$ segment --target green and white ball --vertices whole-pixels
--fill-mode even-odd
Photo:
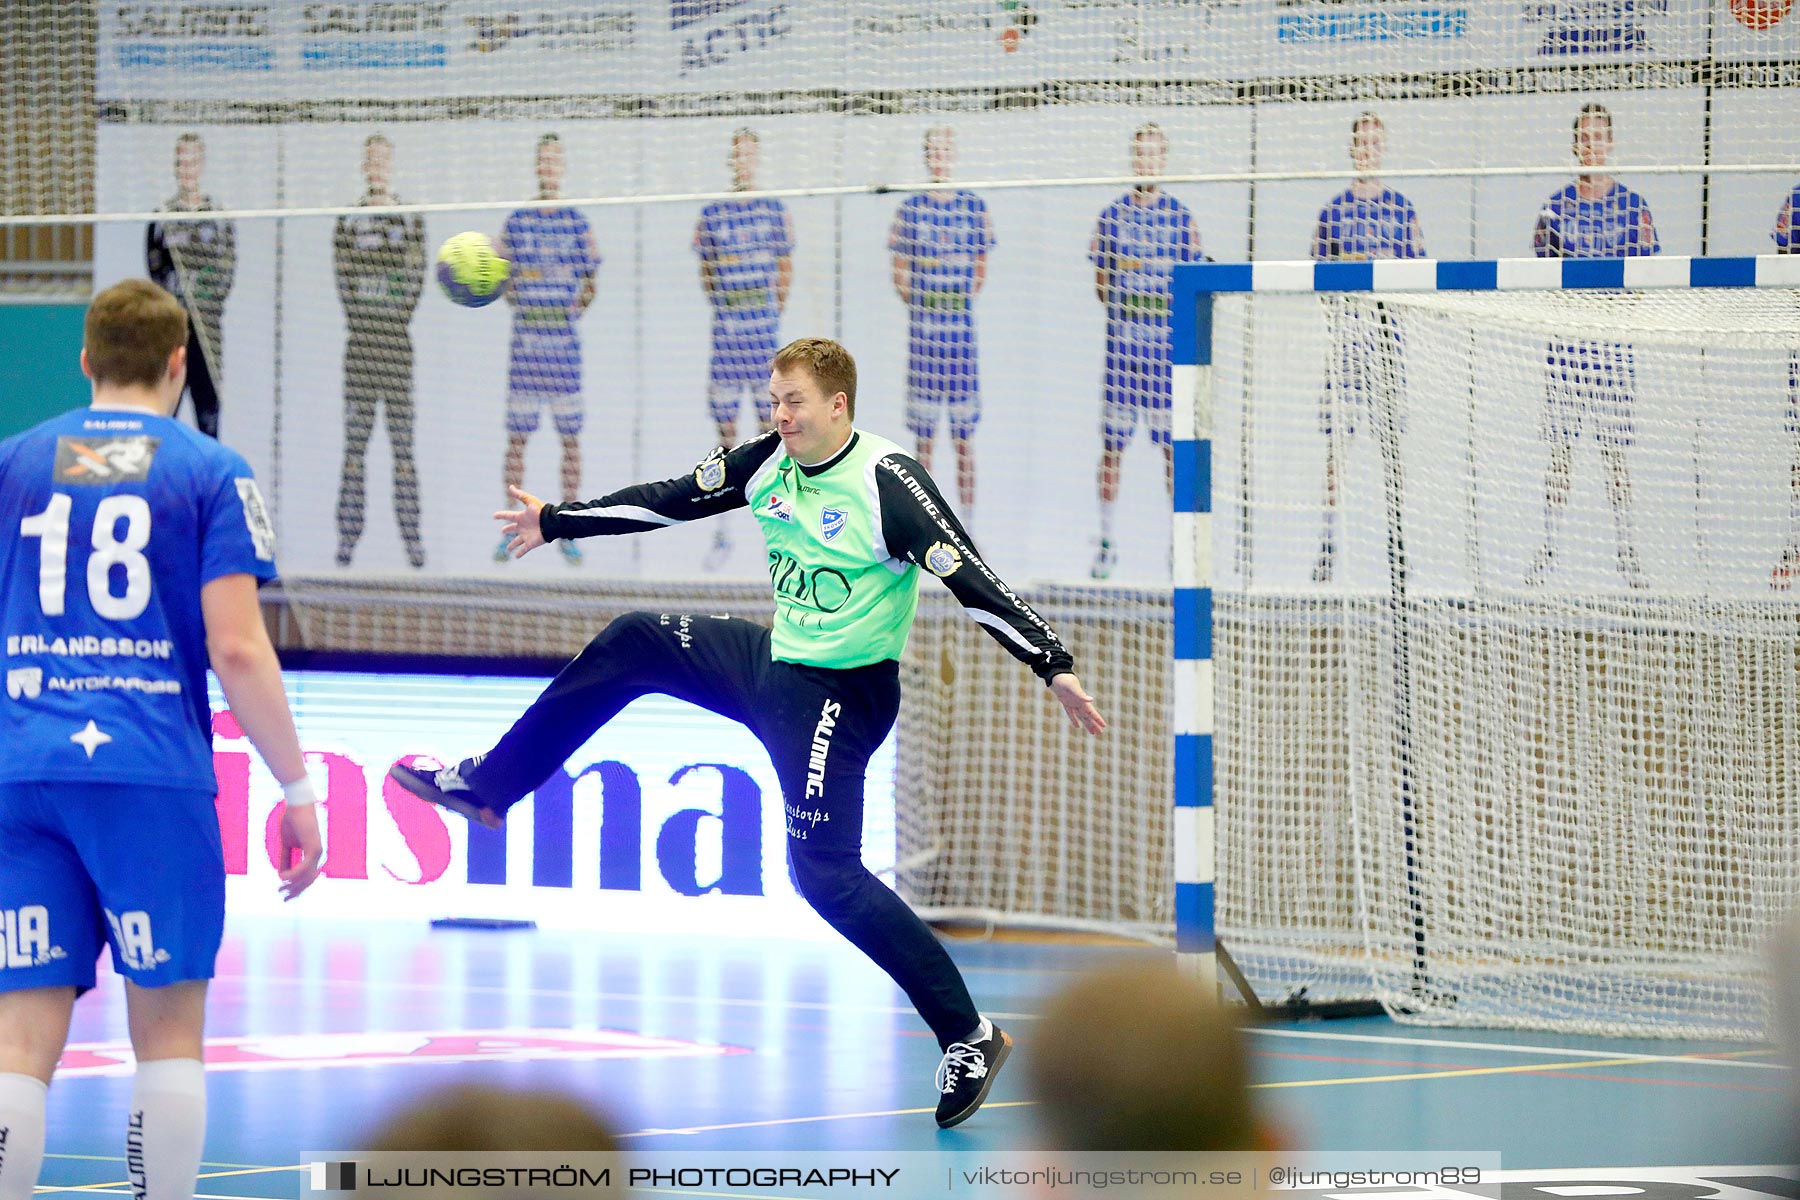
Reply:
[[[510,262],[499,256],[487,235],[477,232],[462,232],[446,240],[437,254],[437,279],[452,302],[469,307],[485,306],[501,296],[510,273]]]

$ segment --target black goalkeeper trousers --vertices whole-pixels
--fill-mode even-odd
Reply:
[[[187,350],[186,391],[192,403],[197,428],[214,439],[218,439],[221,406],[217,383],[218,373],[206,347],[202,343],[198,326],[201,319],[191,309]],[[218,357],[222,344],[215,320],[211,329],[211,356]]]
[[[337,506],[340,560],[346,560],[362,536],[365,520],[365,462],[378,408],[383,408],[393,466],[393,510],[406,548],[416,567],[423,561],[423,547],[419,530],[420,500],[414,449],[413,347],[404,319],[352,324],[344,353],[344,452]]]
[[[507,806],[535,789],[604,724],[638,696],[659,692],[685,700],[748,726],[769,753],[783,792],[790,859],[801,894],[824,919],[879,965],[904,991],[943,1046],[966,1039],[981,1020],[960,973],[936,937],[903,900],[868,871],[860,860],[866,764],[894,723],[899,707],[898,664],[891,660],[855,669],[832,669],[772,661],[770,629],[738,618],[637,612],[618,617],[568,664],[471,773],[468,782],[488,802]]]

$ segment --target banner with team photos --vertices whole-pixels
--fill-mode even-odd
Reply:
[[[704,242],[708,198],[731,189],[745,130],[756,148],[747,188],[848,190],[779,199],[788,236],[775,335],[840,337],[862,366],[857,422],[920,456],[1003,579],[1166,581],[1168,506],[1158,394],[1108,384],[1129,327],[1109,322],[1092,247],[1102,214],[1125,184],[985,188],[994,180],[1130,178],[1139,131],[1155,125],[1168,174],[1279,176],[1170,184],[1207,257],[1267,260],[1379,254],[1318,232],[1358,170],[1406,203],[1417,220],[1405,252],[1452,258],[1530,255],[1537,209],[1575,174],[1574,128],[1586,104],[1607,109],[1621,181],[1647,199],[1663,253],[1765,253],[1800,173],[1634,173],[1624,167],[1787,162],[1800,23],[1783,0],[1546,0],[1493,6],[1458,0],[1179,0],[1126,6],[1080,0],[899,0],[842,5],[812,0],[609,0],[519,7],[472,0],[405,5],[218,2],[106,5],[99,18],[96,200],[102,212],[153,214],[173,201],[175,140],[194,133],[205,146],[201,190],[216,208],[309,213],[237,220],[238,276],[220,324],[224,433],[264,479],[289,574],[386,573],[518,578],[751,579],[766,570],[757,529],[744,514],[508,563],[493,518],[511,470],[545,499],[592,498],[625,484],[686,474],[714,446],[762,428],[760,389],[721,377]],[[575,197],[592,251],[592,296],[551,340],[525,329],[514,304],[459,308],[432,281],[435,247],[463,230],[498,236],[513,211],[537,208],[539,149],[552,134],[561,155],[560,196]],[[949,145],[942,196],[969,189],[985,215],[980,252],[954,246],[957,320],[921,318],[896,281],[923,260],[894,253],[896,217],[909,190],[928,183],[927,136]],[[391,203],[489,207],[428,211],[405,225],[310,214],[366,197],[370,138],[382,139]],[[143,225],[97,226],[98,286],[145,271]],[[390,288],[406,319],[354,329],[355,288]],[[530,346],[552,347],[554,395],[531,394]],[[342,238],[389,274],[345,271]],[[1447,163],[1531,173],[1445,175]],[[959,381],[952,396],[928,382],[949,368]],[[1717,63],[1710,95],[1695,65]]]

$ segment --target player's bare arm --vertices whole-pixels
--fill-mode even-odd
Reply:
[[[510,265],[513,260],[513,251],[504,226],[502,231],[494,240],[494,250],[496,255]],[[517,298],[514,286],[517,274],[509,269],[501,286],[502,297],[509,306],[517,307]]]
[[[705,227],[704,217],[701,226],[696,229],[693,244],[698,256],[699,273],[703,291],[710,301],[716,300],[717,288],[717,269],[712,256],[707,252],[703,236]]]
[[[575,317],[581,316],[591,304],[597,293],[597,276],[600,259],[597,245],[591,230],[583,235],[582,244],[586,257],[580,290],[574,306]]]
[[[248,574],[230,574],[204,584],[201,595],[209,658],[232,714],[252,742],[278,782],[287,785],[306,779],[305,763],[284,691],[279,664],[263,621],[256,594],[256,580]],[[281,823],[279,873],[283,898],[291,900],[307,889],[319,873],[323,850],[314,804],[286,806]]]

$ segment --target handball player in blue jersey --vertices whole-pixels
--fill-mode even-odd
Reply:
[[[973,523],[976,483],[971,441],[981,415],[973,301],[985,282],[988,253],[995,241],[986,203],[973,192],[940,186],[910,197],[899,207],[889,235],[894,284],[909,316],[906,422],[915,439],[917,460],[929,472],[936,429],[943,413],[955,446],[960,513],[966,525]],[[924,159],[933,185],[948,185],[954,161],[955,133],[949,126],[936,126],[924,135]]]
[[[785,205],[771,198],[714,201],[703,209],[695,231],[693,247],[700,260],[701,281],[712,309],[709,403],[722,449],[730,450],[738,443],[737,417],[746,398],[754,406],[760,434],[773,427],[766,388],[770,365],[779,346],[778,328],[792,281],[793,226]],[[755,131],[742,127],[733,134],[730,161],[733,191],[754,191],[761,142]],[[718,569],[730,555],[730,541],[722,525],[706,558],[707,569]]]
[[[1204,258],[1194,216],[1184,204],[1149,182],[1137,185],[1102,211],[1088,249],[1094,267],[1096,292],[1106,314],[1106,342],[1101,421],[1103,446],[1098,478],[1101,542],[1090,574],[1096,579],[1108,579],[1117,562],[1111,532],[1122,458],[1142,414],[1152,442],[1163,449],[1166,486],[1172,488],[1172,454],[1170,420],[1172,386],[1170,306],[1172,273],[1174,265]],[[1159,126],[1147,123],[1135,131],[1132,143],[1133,174],[1151,180],[1165,173],[1169,140]]]
[[[1341,461],[1361,415],[1373,415],[1378,404],[1383,421],[1399,419],[1392,406],[1398,404],[1404,379],[1400,356],[1403,346],[1395,312],[1378,302],[1347,295],[1322,297],[1331,343],[1320,410],[1320,426],[1327,439],[1322,532],[1312,579],[1328,583],[1334,574],[1338,476]],[[1426,254],[1416,209],[1404,195],[1386,186],[1378,176],[1385,149],[1386,127],[1377,113],[1363,112],[1353,122],[1350,156],[1356,175],[1350,187],[1334,197],[1321,209],[1312,241],[1311,257],[1318,261],[1356,261],[1422,258]],[[1395,451],[1391,438],[1383,438],[1383,454]]]
[[[576,208],[558,204],[567,165],[561,138],[552,133],[541,136],[537,145],[538,205],[513,212],[504,223],[496,249],[512,265],[505,296],[515,309],[510,351],[506,413],[507,444],[503,480],[509,488],[523,485],[525,441],[539,425],[542,409],[549,406],[561,443],[561,483],[565,501],[578,497],[581,472],[579,439],[584,417],[581,400],[581,349],[575,323],[594,298],[600,257],[589,222]],[[579,548],[568,542],[560,546],[565,559],[573,566],[582,560]],[[497,562],[508,561],[507,545],[504,539],[493,555]]]
[[[225,869],[216,806],[206,669],[211,663],[235,718],[255,744],[288,799],[279,828],[282,890],[291,900],[315,879],[322,854],[313,793],[257,599],[257,586],[275,575],[272,528],[243,457],[172,419],[185,382],[189,321],[179,300],[148,280],[130,280],[101,292],[86,314],[81,364],[93,383],[93,402],[0,443],[0,614],[4,617],[6,695],[0,710],[0,1034],[0,1199],[30,1196],[44,1156],[47,1087],[66,1043],[75,999],[96,984],[96,959],[107,950],[123,980],[137,1074],[121,1136],[135,1195],[150,1200],[189,1200],[194,1194],[207,1114],[202,1054],[205,997],[223,930]]]
[[[1787,413],[1786,427],[1793,442],[1790,472],[1790,505],[1788,537],[1781,556],[1771,576],[1771,586],[1778,590],[1790,590],[1796,575],[1800,575],[1800,356],[1790,355],[1788,366]],[[1800,213],[1800,186],[1796,186],[1778,212],[1772,236],[1779,254],[1800,254],[1800,237],[1796,237],[1795,220]]]
[[[1550,342],[1547,355],[1546,406],[1539,433],[1551,448],[1545,480],[1545,540],[1527,575],[1527,585],[1540,585],[1554,560],[1557,536],[1569,498],[1574,443],[1586,427],[1604,462],[1607,492],[1615,523],[1617,568],[1630,588],[1646,586],[1630,528],[1630,481],[1625,452],[1633,440],[1634,361],[1630,345],[1587,340]],[[1574,150],[1583,173],[1547,200],[1537,219],[1532,243],[1537,257],[1608,258],[1655,255],[1660,250],[1651,212],[1644,198],[1600,170],[1609,163],[1614,143],[1611,114],[1601,103],[1584,104],[1574,124]]]

